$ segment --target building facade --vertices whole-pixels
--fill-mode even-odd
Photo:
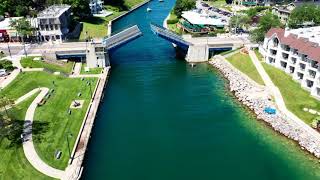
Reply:
[[[67,5],[54,5],[47,8],[43,11],[39,13],[37,17],[38,29],[38,35],[42,41],[58,40],[62,41],[66,36],[69,32],[69,26],[71,11],[71,6]]]
[[[311,95],[317,98],[320,98],[320,68],[319,64],[320,60],[320,26],[316,26],[318,27],[303,28],[288,30],[277,28],[273,28],[269,30],[265,37],[264,41],[263,46],[259,49],[265,58],[266,63],[274,66],[282,70],[291,75],[293,79],[300,83],[303,88],[310,91]]]
[[[295,5],[292,3],[289,4],[284,6],[279,6],[277,5],[272,7],[272,13],[277,16],[278,16],[280,20],[284,25],[288,20],[292,10],[295,8]]]

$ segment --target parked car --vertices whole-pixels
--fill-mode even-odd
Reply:
[[[8,75],[8,71],[7,73],[6,69],[0,69],[0,77],[2,77]]]

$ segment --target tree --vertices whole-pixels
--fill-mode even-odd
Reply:
[[[71,5],[71,9],[74,14],[75,15],[79,17],[84,17],[90,15],[91,11],[89,6],[89,2],[91,1],[87,0],[63,0],[64,5],[65,4],[67,4]]]
[[[6,119],[10,119],[10,117],[7,110],[9,106],[10,107],[14,105],[14,101],[11,99],[4,96],[5,97],[1,97],[0,100],[0,108],[4,110],[6,114]]]
[[[250,18],[246,15],[234,15],[236,16],[232,16],[230,20],[230,27],[235,27],[248,28],[250,20]]]
[[[14,20],[10,22],[10,26],[14,28],[18,33],[21,38],[22,36],[22,40],[26,37],[31,36],[33,34],[34,30],[34,29],[31,25],[29,21],[25,18],[19,18],[21,19]]]
[[[320,7],[318,6],[313,5],[309,4],[302,4],[304,5],[295,8],[291,13],[289,17],[288,24],[289,27],[292,28],[297,28],[306,22],[313,22],[315,26],[316,25],[320,25]]]
[[[262,42],[264,39],[264,37],[268,30],[274,27],[281,27],[282,25],[279,19],[275,14],[274,16],[271,12],[267,12],[264,16],[261,17],[258,24],[258,28],[252,31],[251,34],[252,39],[257,42]]]
[[[225,0],[226,4],[232,4],[233,0]]]
[[[196,2],[193,0],[177,0],[174,8],[174,13],[179,17],[181,17],[183,11],[187,11],[195,8],[196,6]]]

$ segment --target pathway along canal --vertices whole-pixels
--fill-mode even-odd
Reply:
[[[226,87],[226,83],[216,70],[204,63],[193,68],[189,67],[185,62],[175,59],[175,52],[170,44],[152,34],[149,27],[150,21],[161,24],[174,4],[174,0],[166,0],[163,4],[155,0],[148,5],[154,10],[150,13],[146,12],[146,5],[114,23],[112,28],[117,31],[131,24],[138,24],[143,31],[144,36],[116,51],[112,57],[112,68],[104,99],[96,120],[84,165],[83,179],[132,180],[210,180],[214,179],[273,180],[293,179],[308,180],[320,179],[320,165],[317,160],[303,151],[292,142],[277,134],[263,123],[256,120],[232,98]]]

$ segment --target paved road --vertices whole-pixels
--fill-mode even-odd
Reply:
[[[27,111],[25,116],[25,120],[23,132],[23,148],[25,156],[32,166],[40,172],[48,176],[55,178],[60,179],[64,176],[65,172],[61,170],[57,169],[54,168],[48,165],[44,162],[41,159],[38,155],[36,151],[33,143],[32,134],[32,125],[35,112],[37,105],[45,96],[49,91],[49,89],[47,88],[39,88],[28,93],[17,100],[19,102],[31,96],[37,92],[40,91],[39,95],[36,97],[29,107]]]
[[[283,113],[289,118],[299,125],[311,135],[315,137],[316,139],[320,140],[320,134],[315,130],[305,123],[290,111],[287,109],[282,96],[279,89],[275,86],[269,76],[264,69],[261,63],[254,52],[255,51],[249,50],[249,53],[250,57],[258,71],[264,82],[266,86],[270,90],[275,98],[276,104],[279,110]]]

